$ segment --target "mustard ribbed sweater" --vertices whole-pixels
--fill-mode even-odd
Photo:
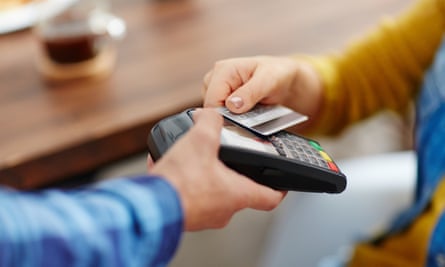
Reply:
[[[437,48],[440,44],[445,27],[445,0],[420,0],[399,16],[392,19],[384,19],[375,30],[367,34],[366,37],[351,44],[344,53],[315,58],[312,62],[324,82],[325,90],[324,103],[320,117],[315,126],[316,132],[326,134],[335,134],[348,125],[373,114],[383,109],[391,109],[402,112],[415,97],[421,83],[423,74],[430,64]]]

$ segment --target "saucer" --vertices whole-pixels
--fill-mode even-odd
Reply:
[[[0,11],[0,34],[4,34],[28,28],[34,26],[40,19],[44,19],[57,14],[61,12],[77,1],[75,0],[39,0],[37,1],[32,1],[26,4],[25,4]]]

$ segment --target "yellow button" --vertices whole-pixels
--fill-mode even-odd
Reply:
[[[327,153],[323,151],[319,151],[320,154],[326,161],[331,162],[332,162],[332,160]]]

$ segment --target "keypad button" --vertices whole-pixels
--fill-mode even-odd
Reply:
[[[328,165],[330,169],[336,172],[339,172],[339,170],[337,166],[332,162],[327,162]]]
[[[309,142],[310,145],[316,149],[316,150],[321,151],[323,150],[319,144],[311,140]]]
[[[305,163],[339,172],[339,170],[331,158],[322,148],[317,142],[296,136],[286,132],[281,132],[275,136],[273,136],[269,139],[273,144],[276,148],[279,154],[297,160],[301,161]]]
[[[323,151],[319,151],[320,154],[326,161],[331,162],[332,162],[332,160],[327,153]]]

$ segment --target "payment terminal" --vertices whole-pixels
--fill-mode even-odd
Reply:
[[[225,118],[224,126],[221,133],[221,145],[219,153],[219,159],[229,167],[261,184],[280,190],[285,190],[311,192],[340,193],[346,188],[346,177],[332,159],[316,141],[281,130],[268,136],[260,135]],[[151,130],[148,137],[148,148],[154,161],[158,160],[193,124],[192,114],[194,109],[190,109],[183,112],[164,119],[157,123]]]

